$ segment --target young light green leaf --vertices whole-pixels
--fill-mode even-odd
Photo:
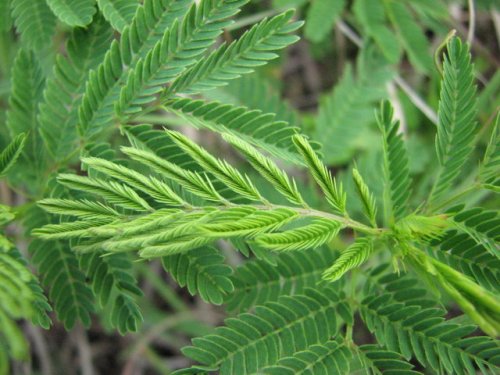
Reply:
[[[276,165],[270,158],[266,157],[250,144],[230,134],[223,134],[223,138],[230,143],[242,153],[250,164],[286,198],[292,203],[303,206],[307,206],[298,189],[294,180],[289,178],[287,174]]]
[[[293,141],[296,147],[302,156],[312,175],[315,180],[321,188],[325,195],[327,200],[338,213],[345,215],[346,213],[346,195],[341,184],[337,184],[335,180],[327,168],[321,161],[316,153],[306,138],[300,135],[293,136]]]
[[[106,181],[101,179],[68,174],[60,174],[57,179],[62,184],[72,189],[99,195],[109,202],[115,204],[124,208],[136,211],[152,211],[152,209],[146,201],[137,194],[134,190],[127,186],[114,181]]]
[[[175,131],[165,130],[170,137],[175,143],[195,160],[199,165],[212,174],[218,179],[234,191],[244,197],[254,201],[263,201],[264,199],[258,191],[247,175],[243,175],[239,171],[224,160],[217,159],[203,148],[199,146],[188,138],[180,133]]]
[[[176,206],[181,206],[186,204],[181,197],[177,194],[164,182],[153,177],[148,177],[134,170],[118,164],[109,161],[105,159],[90,157],[82,158],[82,162],[94,169],[113,177],[122,182],[124,182],[134,188],[142,191],[154,198],[160,202]]]
[[[376,212],[377,212],[375,199],[373,195],[364,181],[362,177],[357,168],[354,168],[352,172],[357,192],[362,202],[365,214],[370,221],[372,226],[376,227]]]
[[[281,227],[293,219],[298,216],[297,212],[286,208],[279,208],[271,210],[263,211],[258,211],[248,214],[237,220],[233,221],[226,220],[221,223],[211,223],[200,225],[199,227],[202,232],[207,235],[213,237],[225,238],[237,236],[253,237],[257,234],[275,230]]]
[[[255,240],[257,244],[265,248],[276,251],[290,251],[314,249],[332,240],[339,232],[341,228],[341,224],[331,220],[317,218],[312,223],[296,229],[293,229],[278,233],[267,233],[256,236]]]
[[[340,256],[331,267],[326,270],[323,274],[323,279],[333,282],[341,278],[348,271],[359,266],[366,261],[373,251],[373,243],[371,238],[361,237],[355,240],[355,242],[342,252]]]
[[[174,164],[159,157],[154,153],[147,151],[129,147],[122,147],[121,150],[131,158],[149,167],[155,171],[180,184],[184,189],[209,201],[218,202],[224,201],[224,199],[216,190],[207,176],[203,176],[196,172],[184,169]]]
[[[99,202],[96,202],[84,199],[80,200],[61,199],[53,198],[49,198],[38,201],[38,205],[48,212],[55,214],[77,216],[89,220],[102,218],[117,217],[120,215],[116,210]]]

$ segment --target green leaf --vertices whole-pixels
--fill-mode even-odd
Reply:
[[[16,184],[22,184],[23,188],[27,188],[36,191],[42,181],[41,175],[45,169],[46,159],[44,153],[43,143],[38,135],[38,130],[39,124],[37,119],[39,102],[42,96],[44,84],[44,78],[39,64],[33,52],[27,52],[20,49],[14,62],[14,65],[12,69],[11,94],[9,98],[9,108],[7,112],[7,126],[13,138],[22,133],[27,134],[24,148],[17,162],[18,168],[10,172]]]
[[[201,0],[199,4],[193,3],[184,18],[179,23],[176,19],[165,32],[161,39],[152,47],[145,57],[141,58],[134,69],[130,71],[126,83],[120,92],[120,97],[115,107],[117,115],[124,118],[142,110],[143,106],[156,100],[157,94],[162,91],[164,85],[169,82],[190,66],[196,62],[198,57],[208,49],[222,32],[224,28],[233,23],[228,18],[239,12],[239,8],[249,0]]]
[[[68,245],[58,241],[45,241],[35,240],[31,242],[29,249],[33,256],[33,262],[37,267],[42,277],[42,282],[45,287],[49,289],[49,299],[52,303],[58,318],[64,325],[66,329],[71,329],[79,319],[85,326],[89,326],[91,321],[90,313],[94,311],[93,295],[91,291],[85,283],[85,275],[78,267],[78,260],[76,255],[70,250]]]
[[[163,266],[172,276],[181,287],[186,287],[191,295],[199,294],[202,299],[209,303],[219,305],[223,302],[224,298],[232,293],[234,289],[231,279],[232,269],[224,263],[224,258],[217,249],[209,246],[205,246],[182,254],[173,255],[162,258],[162,262]]]
[[[239,237],[243,236],[248,237],[252,237],[262,233],[278,229],[299,215],[295,211],[285,208],[278,208],[265,211],[254,210],[235,220],[229,220],[225,217],[222,223],[212,223],[200,225],[200,228],[204,233],[212,237],[227,238],[235,236]]]
[[[401,2],[386,2],[389,16],[397,31],[403,45],[408,54],[410,60],[417,68],[426,73],[432,71],[433,67],[432,59],[429,50],[429,44],[425,35],[420,27],[413,18],[412,14]]]
[[[95,170],[103,173],[129,185],[134,188],[142,191],[154,198],[156,201],[175,206],[184,205],[185,203],[179,195],[173,191],[171,187],[164,182],[152,176],[148,177],[126,167],[109,161],[105,159],[91,157],[89,158],[82,158],[82,162]]]
[[[354,180],[358,194],[362,202],[365,213],[371,224],[376,228],[376,212],[377,212],[375,199],[367,186],[358,170],[355,167],[352,171]]]
[[[299,22],[289,23],[295,11],[291,10],[270,19],[265,19],[251,28],[236,41],[228,45],[223,45],[209,55],[206,59],[202,59],[188,70],[182,73],[162,95],[162,98],[169,98],[172,94],[195,93],[226,85],[228,81],[253,72],[256,67],[264,65],[270,60],[277,58],[277,54],[270,51],[277,51],[297,41],[299,37],[288,34],[299,28],[303,24]]]
[[[264,156],[256,149],[248,143],[236,137],[229,134],[224,134],[223,138],[230,143],[242,153],[250,164],[286,198],[291,202],[298,205],[307,206],[298,189],[294,180],[289,178],[287,174],[276,165],[271,159]]]
[[[383,277],[393,281],[390,287],[386,287],[380,293],[368,295],[361,303],[360,310],[362,318],[379,343],[383,343],[388,350],[405,353],[407,358],[415,357],[428,371],[441,372],[445,369],[452,373],[473,375],[476,371],[473,367],[478,366],[483,374],[495,374],[499,368],[495,357],[500,354],[500,347],[497,340],[482,336],[469,336],[475,331],[476,327],[468,324],[458,324],[444,319],[445,311],[439,308],[419,305],[419,299],[415,299],[414,287],[416,280],[403,283],[398,275],[394,274]]]
[[[176,182],[182,186],[182,188],[209,201],[218,202],[224,201],[224,199],[214,187],[206,175],[203,175],[193,171],[184,169],[173,163],[163,159],[151,152],[135,149],[137,148],[122,147],[122,151],[134,160],[135,160],[149,167],[161,175]]]
[[[334,374],[349,374],[350,360],[352,355],[349,349],[345,346],[334,341],[329,341],[320,345],[311,345],[305,350],[294,353],[293,356],[283,358],[278,361],[276,365],[266,367],[262,373],[272,375],[291,375]]]
[[[97,4],[104,17],[111,25],[114,29],[121,33],[125,27],[130,25],[138,7],[140,3],[136,0],[97,0]]]
[[[68,174],[60,174],[57,179],[62,184],[72,189],[99,195],[109,202],[127,209],[138,211],[145,211],[152,210],[148,203],[133,190],[127,186],[113,181],[107,181],[102,179]]]
[[[500,177],[498,171],[500,167],[500,113],[499,113],[496,118],[495,122],[485,154],[479,172],[479,177],[485,188],[498,192],[500,191]]]
[[[283,295],[303,294],[304,290],[309,287],[314,288],[322,282],[321,276],[324,271],[334,261],[334,253],[325,247],[304,252],[280,253],[276,256],[276,263],[272,265],[267,260],[253,259],[245,263],[236,269],[232,279],[234,286],[234,292],[225,299],[226,306],[229,311],[245,311],[254,306],[270,301],[277,301]]]
[[[26,133],[21,133],[16,136],[0,154],[0,177],[6,174],[11,167],[16,163],[16,161],[22,152],[25,144],[26,138]]]
[[[305,137],[298,135],[294,135],[293,141],[297,149],[302,156],[311,174],[322,190],[325,195],[327,200],[335,210],[341,214],[345,214],[346,210],[346,196],[343,190],[342,185],[338,185],[326,166],[321,161],[309,142]]]
[[[43,100],[40,104],[39,112],[40,131],[47,150],[56,161],[64,160],[77,148],[78,138],[77,126],[78,122],[78,110],[85,87],[89,70],[96,68],[101,61],[111,41],[112,31],[103,19],[98,18],[86,29],[78,28],[73,31],[66,45],[65,55],[57,55],[53,74],[47,81]]]
[[[118,329],[119,333],[123,335],[128,332],[136,332],[143,319],[136,298],[143,295],[137,284],[137,280],[132,275],[132,263],[126,254],[108,254],[104,257],[102,253],[96,252],[92,254],[85,254],[80,257],[80,266],[85,272],[90,281],[92,288],[97,300],[102,308],[109,308],[104,312],[110,311],[109,318],[112,326]]]
[[[112,208],[101,203],[87,200],[76,200],[52,198],[47,198],[42,200],[38,201],[38,205],[46,211],[55,214],[76,216],[91,220],[93,219],[118,217],[119,213]]]
[[[373,147],[373,143],[370,125],[375,122],[374,111],[379,101],[388,97],[387,84],[393,75],[393,70],[372,47],[368,46],[361,50],[356,62],[356,66],[347,65],[340,80],[334,87],[331,92],[320,98],[320,102],[314,130],[314,139],[322,142],[327,146],[322,149],[324,160],[328,165],[332,164],[336,165],[349,163],[361,150],[369,150]]]
[[[243,314],[235,318],[225,320],[226,326],[217,328],[213,334],[200,338],[193,339],[193,346],[181,349],[184,354],[202,364],[213,367],[218,367],[221,375],[239,374],[243,375],[258,373],[265,367],[276,363],[282,358],[290,356],[299,351],[307,349],[312,345],[326,343],[331,336],[335,335],[338,329],[335,318],[335,307],[341,300],[333,289],[323,288],[317,290],[307,289],[304,294],[291,297],[284,296],[277,302],[271,302],[255,308],[255,314]],[[320,325],[322,329],[312,329]]]
[[[323,279],[330,281],[335,281],[341,278],[345,273],[354,268],[358,267],[367,260],[373,251],[373,243],[371,238],[361,237],[355,240],[355,242],[342,252],[340,256],[330,268],[323,273]]]
[[[375,42],[380,49],[387,60],[391,63],[395,63],[399,62],[402,50],[397,37],[387,25],[387,21],[384,6],[381,0],[356,0],[353,8],[354,14],[365,29],[368,36],[372,37]]]
[[[339,233],[341,226],[339,223],[331,220],[317,218],[310,224],[297,228],[278,233],[261,234],[255,237],[255,241],[261,246],[268,249],[276,251],[291,251],[313,249],[331,241]]]
[[[442,198],[452,187],[473,149],[473,144],[478,128],[476,120],[477,107],[476,88],[470,54],[468,46],[462,43],[459,39],[454,37],[449,41],[443,65],[443,75],[438,114],[438,125],[436,143],[437,154],[440,167],[429,200],[432,205]]]
[[[87,139],[92,139],[112,124],[114,115],[114,107],[124,83],[130,71],[135,68],[139,60],[145,56],[163,36],[175,19],[182,17],[185,13],[190,2],[189,0],[174,1],[170,0],[145,0],[143,5],[138,7],[135,15],[130,25],[124,28],[119,41],[113,41],[104,58],[97,68],[89,73],[88,82],[79,109],[79,117],[78,130],[81,137]]]
[[[45,0],[12,0],[11,6],[12,8],[12,14],[16,28],[20,32],[23,43],[28,47],[40,52],[51,45],[56,23],[56,18],[51,11]]]
[[[307,13],[304,34],[310,40],[314,42],[320,42],[331,32],[337,19],[341,14],[346,4],[345,0],[314,0],[310,6]]]
[[[386,207],[388,218],[391,222],[396,221],[404,217],[408,211],[408,203],[411,193],[412,181],[409,174],[409,163],[407,151],[402,136],[399,132],[399,121],[393,120],[393,109],[388,101],[381,103],[381,108],[377,117],[378,125],[383,138],[384,172],[386,183],[384,202]]]
[[[413,365],[403,359],[401,354],[397,352],[388,350],[376,345],[369,344],[360,346],[359,349],[362,354],[361,360],[366,368],[369,369],[370,373],[377,374],[387,374],[410,375],[421,375],[423,373],[412,370]]]
[[[53,13],[63,22],[70,26],[74,27],[78,26],[82,27],[88,25],[91,21],[96,11],[95,0],[46,0]]]
[[[197,128],[208,129],[223,134],[228,133],[272,154],[285,160],[298,164],[303,164],[294,147],[291,137],[296,134],[298,129],[289,125],[285,122],[275,120],[276,115],[272,113],[264,113],[258,110],[250,110],[245,107],[241,107],[215,102],[205,102],[201,100],[186,99],[171,99],[166,105],[165,109],[179,116]],[[314,149],[318,150],[318,143],[312,143]]]
[[[262,201],[264,200],[248,176],[242,174],[235,168],[225,161],[214,157],[203,148],[199,146],[188,138],[180,133],[175,131],[165,130],[172,140],[183,150],[188,154],[205,170],[211,173],[223,183],[238,194],[248,199],[255,201]]]

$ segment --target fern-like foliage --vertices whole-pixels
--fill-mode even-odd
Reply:
[[[111,39],[111,31],[105,21],[98,18],[86,29],[75,29],[66,46],[66,56],[58,55],[56,59],[53,75],[47,82],[44,92],[44,99],[40,105],[39,119],[40,123],[40,131],[45,143],[46,148],[55,160],[59,161],[65,158],[74,150],[78,135],[76,125],[78,121],[78,107],[81,101],[87,75],[89,70],[96,68],[102,59]]]
[[[339,164],[348,162],[354,155],[357,150],[367,149],[366,136],[370,134],[370,124],[374,123],[373,111],[379,101],[387,98],[386,86],[393,74],[384,59],[375,53],[374,48],[368,47],[362,50],[357,59],[355,66],[347,65],[338,83],[331,92],[320,98],[318,113],[316,120],[314,136],[315,140],[329,139],[333,140],[323,151],[325,161],[329,164]]]
[[[298,157],[292,141],[291,136],[297,133],[297,129],[288,125],[284,121],[275,121],[275,115],[271,113],[263,113],[258,110],[249,110],[244,107],[240,107],[214,102],[205,102],[200,100],[184,99],[175,99],[166,103],[166,110],[182,117],[198,128],[203,128],[222,133],[230,133],[254,146],[261,148],[278,157],[298,163],[302,163]],[[311,143],[317,151],[318,143]]]
[[[434,251],[435,256],[452,267],[459,270],[470,277],[478,281],[481,285],[490,290],[496,292],[500,292],[500,274],[498,270],[500,265],[500,261],[488,253],[484,246],[477,242],[466,233],[461,233],[456,230],[450,230],[440,239],[432,243],[439,249]]]
[[[347,271],[357,267],[365,261],[366,261],[373,251],[373,244],[371,240],[363,237],[356,239],[356,241],[343,251],[340,256],[331,267],[324,272],[324,278],[331,281],[335,281],[342,277]]]
[[[282,49],[298,40],[296,36],[287,34],[298,29],[303,24],[299,22],[288,23],[295,12],[289,11],[270,19],[261,21],[235,42],[220,47],[211,54],[204,60],[200,60],[197,64],[179,76],[163,96],[167,96],[172,93],[198,92],[224,85],[230,80],[252,72],[258,67],[279,56],[272,52]]]
[[[290,180],[288,176],[284,171],[280,170],[276,163],[269,158],[264,157],[260,152],[248,143],[231,135],[225,135],[224,139],[230,143],[241,152],[254,168],[280,192],[284,196],[292,203],[308,207],[307,206],[296,185],[294,179]]]
[[[316,219],[310,224],[297,229],[288,230],[278,233],[263,234],[257,238],[257,242],[260,246],[277,251],[289,251],[300,250],[306,248],[316,248],[328,242],[332,239],[337,236],[341,227],[339,223],[333,221],[322,219]]]
[[[394,63],[398,61],[402,53],[401,48],[396,35],[390,29],[387,24],[387,17],[384,10],[383,2],[379,0],[372,1],[370,0],[356,0],[353,9],[355,15],[359,20],[363,26],[367,35],[374,40],[388,61]]]
[[[139,4],[136,0],[97,0],[97,4],[100,10],[105,18],[111,25],[115,30],[119,32],[123,32],[124,28],[130,25]]]
[[[163,266],[171,275],[181,287],[186,287],[191,295],[199,294],[202,299],[207,302],[218,305],[222,304],[225,297],[231,294],[234,289],[233,283],[230,277],[233,269],[224,263],[224,257],[217,250],[212,247],[207,246],[202,248],[194,249],[184,254],[178,254],[169,256],[162,258],[162,262]]]
[[[439,119],[438,130],[436,142],[437,154],[440,166],[438,175],[433,187],[433,191],[429,200],[433,204],[450,190],[471,152],[474,139],[478,128],[475,118],[477,110],[477,105],[475,97],[476,91],[472,64],[468,46],[464,44],[457,38],[453,38],[448,42],[447,53],[444,58],[443,69],[443,76],[438,113]]]
[[[276,375],[282,374],[291,375],[295,374],[324,375],[333,373],[344,374],[349,373],[349,363],[352,354],[347,347],[334,341],[329,341],[322,345],[312,345],[306,350],[297,352],[292,356],[283,358],[274,366],[269,366],[263,370],[263,374]]]
[[[47,327],[46,323],[48,319],[45,311],[51,308],[47,305],[45,298],[40,292],[38,282],[26,265],[20,254],[4,236],[0,233],[0,297],[2,301],[0,308],[0,346],[5,350],[0,355],[0,359],[4,362],[0,365],[0,369],[8,365],[8,356],[19,360],[26,359],[28,353],[28,347],[22,331],[16,324],[16,320],[23,319],[32,319],[35,323],[38,318],[40,325]],[[40,310],[34,305],[39,304]]]
[[[321,276],[325,269],[333,263],[335,253],[324,247],[309,252],[281,253],[276,260],[276,265],[272,265],[264,260],[251,260],[235,270],[232,280],[234,287],[234,292],[226,299],[225,304],[229,310],[245,311],[253,306],[260,305],[268,301],[276,301],[282,295],[302,294],[307,287],[315,287],[321,280]]]
[[[496,119],[486,151],[483,162],[481,166],[479,178],[485,187],[496,192],[500,191],[500,179],[497,172],[500,164],[500,115],[497,115]]]
[[[275,113],[275,120],[287,122],[291,127],[299,127],[301,122],[298,113],[295,108],[280,95],[279,89],[274,82],[270,82],[256,72],[253,74],[245,75],[237,79],[230,81],[228,85],[212,90],[205,92],[204,95],[211,99],[213,98],[222,101],[226,104],[232,104],[238,106],[244,106],[253,110],[259,110],[265,113]]]
[[[391,106],[388,102],[384,102],[381,107],[380,113],[378,119],[378,124],[383,137],[384,167],[386,183],[391,187],[385,199],[385,204],[388,217],[390,221],[401,219],[408,211],[408,203],[411,192],[411,180],[409,174],[409,164],[407,152],[403,141],[402,136],[399,132],[399,122],[393,120],[393,110]]]
[[[45,0],[12,0],[11,4],[12,14],[16,28],[20,33],[26,46],[35,50],[41,51],[49,45],[54,32],[56,22],[56,18]]]
[[[366,217],[367,217],[372,225],[376,228],[376,219],[377,207],[375,199],[364,180],[359,172],[356,168],[352,170],[353,174],[353,178],[356,188],[364,209]]]
[[[257,307],[254,314],[242,314],[235,318],[226,319],[226,326],[217,328],[214,334],[192,340],[194,346],[183,348],[184,354],[213,369],[219,368],[220,374],[249,374],[257,372],[266,366],[277,362],[299,351],[307,349],[314,345],[327,342],[338,330],[338,325],[335,319],[335,305],[343,300],[332,288],[324,288],[319,291],[310,289],[306,290],[304,294],[291,297],[282,297],[276,302],[270,302],[261,306]]]
[[[481,245],[495,257],[500,259],[500,252],[497,245],[500,240],[500,235],[499,231],[500,223],[500,217],[497,211],[487,210],[478,207],[461,211],[452,217],[458,228],[469,235],[477,244]]]
[[[407,358],[414,356],[423,365],[439,373],[446,371],[461,374],[475,374],[474,366],[478,366],[483,374],[494,373],[499,369],[495,359],[500,348],[495,341],[487,337],[478,336],[474,337],[466,337],[477,328],[472,325],[460,325],[447,320],[443,317],[445,310],[429,305],[428,301],[415,297],[423,294],[416,289],[412,290],[415,281],[402,282],[391,275],[382,278],[382,283],[389,282],[389,286],[384,287],[389,291],[378,295],[369,295],[361,302],[360,313],[367,326],[376,336],[378,341],[385,343],[388,349],[401,353]]]
[[[422,30],[415,21],[411,10],[400,3],[391,2],[389,3],[384,3],[389,18],[395,29],[396,29],[397,35],[408,54],[410,60],[416,67],[425,72],[432,70],[432,64],[429,52],[427,52],[428,48],[428,42]]]
[[[246,0],[215,1],[211,0],[202,0],[199,5],[193,4],[181,22],[174,22],[143,59],[139,60],[134,70],[130,72],[125,85],[120,91],[120,99],[116,106],[117,114],[132,113],[142,110],[140,105],[153,101],[157,92],[161,91],[161,87],[189,66],[193,64],[198,56],[211,46],[224,27],[232,22],[227,19],[237,13]]]
[[[70,26],[78,26],[82,27],[88,25],[92,21],[93,15],[96,13],[95,0],[46,0],[53,13],[63,22]]]
[[[397,352],[387,350],[376,345],[361,345],[356,353],[360,353],[360,358],[364,368],[363,370],[365,374],[391,374],[396,373],[402,375],[416,375],[421,373],[412,369],[414,366],[406,361],[402,357],[402,355]]]
[[[293,140],[298,150],[305,160],[307,166],[310,170],[313,177],[325,194],[327,200],[334,209],[341,214],[346,214],[346,196],[344,191],[342,185],[338,183],[328,170],[326,166],[321,161],[311,146],[311,144],[304,137],[296,135],[298,136],[294,136]]]
[[[110,319],[111,326],[117,328],[120,333],[133,332],[138,330],[139,324],[142,320],[142,316],[138,305],[135,300],[138,296],[142,296],[142,291],[138,288],[136,279],[131,274],[132,266],[132,262],[126,254],[114,254],[103,257],[101,253],[97,253],[83,255],[80,259],[80,266],[84,270],[91,281],[92,290],[101,308],[110,309]]]
[[[498,163],[498,124],[494,128],[480,167],[471,174],[474,184],[464,189],[454,186],[476,144],[476,93],[468,47],[456,38],[449,39],[445,56],[436,144],[439,163],[434,184],[425,169],[412,168],[406,142],[391,105],[384,101],[377,116],[373,116],[373,103],[387,96],[392,67],[404,53],[419,70],[429,72],[428,44],[415,20],[417,16],[432,24],[429,0],[418,2],[316,0],[307,8],[309,21],[304,33],[313,43],[323,41],[343,11],[355,10],[349,22],[369,36],[354,68],[347,67],[337,87],[321,101],[318,119],[301,118],[282,101],[272,84],[248,75],[279,56],[278,52],[299,40],[294,34],[302,25],[291,11],[277,11],[244,30],[234,32],[255,15],[232,20],[249,0],[75,0],[12,0],[12,15],[21,45],[13,64],[6,122],[8,132],[0,158],[0,175],[8,177],[8,187],[32,200],[12,210],[0,205],[0,226],[10,222],[19,214],[26,234],[13,233],[29,240],[28,252],[58,319],[67,328],[94,323],[94,313],[105,327],[124,333],[138,331],[143,316],[138,302],[142,295],[133,262],[158,259],[173,282],[188,290],[182,303],[163,289],[163,280],[153,274],[154,286],[174,307],[202,300],[236,313],[182,350],[196,365],[177,373],[264,374],[418,374],[414,364],[427,373],[499,373],[500,345],[494,338],[500,331],[498,251],[500,220],[496,210],[477,206],[496,190]],[[26,319],[47,328],[50,307],[36,278],[6,237],[0,234],[0,369],[6,355],[19,359],[28,351],[15,320]],[[49,45],[57,18],[72,29],[65,47]],[[190,126],[211,137],[193,140],[186,129],[171,130],[170,125]],[[465,315],[450,319],[443,305],[455,303]],[[383,168],[367,168],[362,161],[372,157],[383,160]],[[326,140],[324,151],[302,131],[302,121],[315,139]],[[348,165],[355,151],[369,150],[358,162]],[[224,159],[219,149],[228,147],[238,153]],[[338,28],[358,43],[343,22]],[[475,196],[467,205],[457,206],[468,194]],[[149,268],[141,267],[141,274],[149,280]],[[405,128],[411,141],[414,125]],[[432,192],[419,202],[429,184]],[[60,51],[51,69],[53,51]],[[6,20],[0,30],[11,30]]]
[[[312,2],[307,14],[305,32],[305,36],[312,41],[317,42],[321,41],[327,36],[338,17],[340,16],[346,4],[345,0],[335,1],[337,0],[321,0]]]
[[[189,3],[187,0],[181,1],[164,0],[160,1],[148,0],[143,5],[138,7],[135,15],[130,25],[124,28],[119,42],[114,41],[99,66],[89,74],[88,81],[79,109],[79,132],[81,136],[88,138],[95,135],[105,129],[112,121],[114,114],[114,104],[118,99],[121,88],[129,72],[148,51],[161,39],[165,32],[175,19],[182,16],[186,11]]]
[[[93,294],[90,288],[86,284],[85,279],[85,275],[78,266],[78,261],[76,256],[71,251],[67,243],[56,241],[45,242],[39,241],[33,241],[30,245],[30,251],[33,257],[33,261],[42,276],[42,285],[50,290],[48,296],[57,315],[58,320],[68,329],[72,328],[80,320],[85,326],[89,326],[91,321],[90,313],[95,311]]]
[[[44,85],[44,77],[39,63],[34,53],[20,50],[14,62],[11,81],[12,89],[9,99],[9,108],[7,112],[7,127],[12,137],[15,137],[22,133],[27,134],[25,145],[17,163],[19,168],[11,172],[17,174],[14,178],[17,183],[28,180],[31,187],[37,186],[41,181],[40,175],[44,168],[45,158],[43,144],[37,134],[39,124],[37,119],[38,113],[38,104],[42,96]],[[21,168],[23,172],[21,177],[19,171]]]
[[[427,1],[387,2],[380,0],[356,0],[353,7],[354,13],[368,37],[374,40],[388,61],[395,63],[399,61],[404,50],[415,67],[424,72],[429,72],[432,68],[432,60],[429,54],[429,44],[422,29],[415,18],[416,13],[422,18],[441,19],[447,14],[444,8],[441,4],[434,2],[430,7]]]
[[[12,166],[13,166],[23,150],[26,139],[26,133],[21,133],[15,137],[0,154],[0,177],[4,176]]]

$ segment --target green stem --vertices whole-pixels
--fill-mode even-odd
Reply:
[[[443,263],[432,257],[428,256],[430,260],[435,267],[445,278],[447,280],[456,287],[469,295],[493,312],[500,315],[500,299],[493,294],[476,283],[471,279],[465,275],[457,271],[453,268]]]
[[[265,205],[249,205],[263,211],[279,209],[286,209],[294,211],[301,216],[308,217],[319,217],[324,218],[341,223],[345,226],[368,234],[380,235],[388,229],[380,228],[373,228],[346,217],[309,208],[292,207],[281,205],[267,204]],[[238,207],[233,204],[228,204],[224,206],[211,207],[219,210],[225,210],[231,208]],[[194,207],[187,211],[201,212],[210,207]]]
[[[465,275],[422,251],[416,248],[412,248],[410,255],[410,264],[426,275],[433,276],[439,281],[439,285],[443,288],[450,297],[452,297],[465,313],[469,315],[485,332],[492,336],[498,335],[499,331],[497,325],[492,323],[491,316],[500,316],[500,301],[498,297],[481,286]]]

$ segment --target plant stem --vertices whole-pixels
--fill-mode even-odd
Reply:
[[[379,235],[386,231],[388,229],[380,228],[373,228],[371,227],[346,217],[310,208],[293,207],[281,205],[267,204],[269,205],[248,205],[259,210],[265,211],[279,209],[286,209],[294,211],[302,216],[309,217],[319,217],[329,219],[341,223],[345,226],[368,234]],[[186,211],[197,212],[201,212],[206,211],[207,208],[214,208],[218,210],[225,210],[239,206],[233,204],[229,204],[224,206],[210,207],[211,206],[203,207],[193,207]]]

